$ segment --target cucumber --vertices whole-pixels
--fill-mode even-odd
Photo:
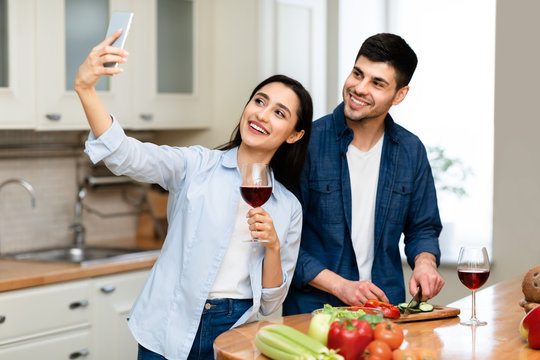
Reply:
[[[401,303],[396,306],[401,310],[405,310],[407,308],[408,304],[409,303],[404,303],[406,302],[402,303]]]
[[[423,312],[429,312],[433,311],[434,307],[433,305],[426,302],[421,302],[418,306],[419,309]]]

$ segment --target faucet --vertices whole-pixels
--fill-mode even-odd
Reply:
[[[26,181],[22,179],[14,178],[6,180],[0,184],[0,191],[1,191],[3,187],[9,184],[13,183],[18,184],[25,188],[27,190],[31,197],[31,204],[33,208],[35,208],[36,202],[36,198],[34,189],[31,184]]]
[[[70,227],[74,233],[74,245],[77,247],[83,247],[85,239],[85,229],[82,222],[82,216],[83,204],[82,202],[88,192],[84,186],[80,186],[78,190],[75,205],[75,211],[74,222]]]

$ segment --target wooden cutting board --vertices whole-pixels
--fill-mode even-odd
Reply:
[[[434,310],[430,312],[425,312],[413,313],[406,315],[402,314],[400,318],[392,321],[397,322],[408,322],[428,320],[438,319],[452,317],[456,316],[460,314],[460,309],[458,308],[448,307],[444,306],[434,305]]]

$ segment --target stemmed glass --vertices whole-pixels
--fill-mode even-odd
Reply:
[[[242,183],[240,187],[241,196],[247,204],[253,207],[260,207],[269,199],[272,192],[273,183],[272,170],[268,164],[260,163],[248,163],[242,165],[240,169],[242,177]],[[253,238],[245,241],[252,242],[268,242],[268,240],[264,240]]]
[[[474,325],[472,326],[486,325],[487,322],[478,320],[476,316],[475,295],[475,291],[485,284],[490,274],[490,264],[486,248],[484,247],[461,247],[459,254],[457,269],[459,279],[466,287],[472,290],[472,314],[470,320],[461,322],[462,325]]]

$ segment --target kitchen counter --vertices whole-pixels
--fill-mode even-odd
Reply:
[[[405,340],[401,348],[411,346],[428,348],[434,351],[439,360],[449,359],[453,360],[468,359],[509,359],[540,360],[540,350],[532,350],[520,335],[519,324],[525,313],[518,303],[523,296],[521,289],[522,275],[478,291],[476,295],[477,317],[488,322],[486,326],[473,327],[460,325],[460,317],[436,320],[401,323],[405,333]],[[255,334],[261,327],[270,323],[282,323],[293,327],[307,334],[311,314],[300,315],[281,317],[268,321],[255,322],[232,329],[219,336],[214,343],[214,347],[217,359],[266,359],[255,347],[253,341]],[[461,319],[468,319],[471,314],[471,295],[447,305],[461,309]]]
[[[141,257],[116,261],[109,261],[94,265],[85,266],[69,263],[28,261],[24,260],[14,260],[0,259],[0,292],[42,285],[106,275],[123,272],[148,268],[152,267],[157,258],[157,254]],[[162,243],[151,239],[138,238],[136,239],[126,239],[108,242],[100,245],[128,247],[139,247],[147,249],[159,249]],[[99,245],[93,243],[90,245]]]

